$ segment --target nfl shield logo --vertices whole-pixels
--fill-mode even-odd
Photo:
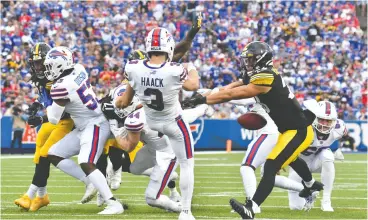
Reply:
[[[192,134],[194,142],[195,145],[199,140],[202,134],[204,127],[204,119],[202,118],[200,118],[198,119],[194,122],[191,125],[190,123],[190,127]]]

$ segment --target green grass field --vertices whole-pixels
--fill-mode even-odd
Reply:
[[[48,188],[51,204],[35,213],[21,211],[18,207],[14,205],[14,200],[20,196],[27,190],[32,178],[34,170],[34,165],[31,158],[16,158],[2,157],[1,166],[1,219],[177,219],[178,214],[167,212],[147,206],[144,199],[144,192],[148,182],[148,177],[136,176],[124,173],[121,188],[114,192],[117,198],[129,205],[129,209],[120,215],[112,216],[100,216],[96,214],[103,209],[96,206],[94,201],[89,204],[78,204],[84,192],[84,185],[56,169],[52,167],[48,184]],[[276,188],[262,206],[262,214],[257,215],[256,219],[367,219],[367,154],[349,154],[345,156],[345,162],[336,162],[336,174],[335,185],[332,197],[332,203],[335,213],[325,213],[320,210],[320,200],[316,201],[315,208],[308,212],[300,211],[290,211],[288,205],[287,192]],[[196,219],[240,219],[237,214],[230,213],[229,199],[233,197],[244,201],[244,192],[238,167],[244,154],[235,154],[196,154],[195,171],[195,184],[193,204],[193,213]],[[320,174],[314,174],[315,179],[320,179]],[[257,171],[258,179],[260,173]]]

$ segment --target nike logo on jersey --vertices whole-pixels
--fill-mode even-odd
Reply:
[[[163,84],[163,79],[159,78],[153,78],[145,77],[141,77],[141,85],[144,86],[160,87],[164,87]]]

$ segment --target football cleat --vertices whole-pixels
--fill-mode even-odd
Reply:
[[[15,200],[14,203],[18,206],[25,210],[29,210],[29,209],[31,205],[31,200],[27,194],[25,194],[20,198]]]
[[[92,183],[91,183],[86,186],[86,190],[84,195],[82,199],[81,198],[81,203],[83,204],[87,203],[93,199],[97,192],[97,190],[93,185]]]
[[[300,193],[299,191],[299,196],[303,198],[308,198],[306,197],[311,196],[313,192],[318,191],[324,190],[323,189],[324,184],[320,183],[322,182],[316,181],[314,182],[312,186],[313,187],[307,188],[303,180],[302,183],[304,187],[304,188]]]
[[[119,189],[121,183],[122,173],[122,167],[120,167],[117,171],[113,171],[110,177],[110,187],[112,190],[116,190]]]
[[[192,214],[191,211],[181,211],[179,216],[178,220],[195,220],[195,218]]]
[[[37,196],[36,198],[32,200],[31,205],[29,209],[29,211],[35,212],[36,211],[43,207],[47,206],[50,202],[48,195],[47,193],[45,196],[41,198],[42,197]]]
[[[234,211],[236,211],[242,218],[243,219],[254,219],[255,215],[253,209],[253,207],[252,200],[247,200],[245,204],[243,204],[232,198],[231,200],[230,198],[230,204]]]
[[[99,192],[97,193],[96,204],[99,208],[100,207],[105,203],[105,201],[101,194]]]
[[[175,187],[174,189],[170,189],[169,192],[169,196],[170,200],[174,201],[175,202],[179,202],[181,201],[181,197],[179,193]]]
[[[323,200],[321,204],[321,210],[325,212],[334,212],[334,210],[331,205],[331,201],[329,201]]]
[[[119,201],[110,199],[106,201],[107,206],[106,206],[104,210],[98,213],[98,214],[105,215],[120,214],[124,212],[124,210],[123,206]]]
[[[319,194],[319,191],[316,191],[314,192],[309,196],[305,198],[306,202],[304,206],[303,210],[308,211],[314,207],[314,203],[316,200]]]

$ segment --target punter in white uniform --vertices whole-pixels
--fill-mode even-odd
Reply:
[[[311,172],[321,173],[321,181],[324,185],[323,196],[322,195],[321,207],[322,211],[333,212],[334,210],[331,205],[331,196],[335,174],[334,160],[335,158],[333,153],[330,148],[331,144],[342,137],[347,132],[345,124],[342,120],[337,119],[337,112],[333,103],[326,101],[321,101],[317,103],[315,100],[308,100],[304,102],[305,106],[316,115],[316,118],[312,125],[314,129],[315,135],[313,142],[308,149],[301,153],[300,157],[306,162]],[[289,206],[291,210],[300,210],[304,208],[305,204],[305,200],[299,197],[299,192],[304,188],[301,183],[301,179],[292,168],[290,168],[289,179],[280,176],[276,176],[275,185],[289,190]]]
[[[194,184],[194,169],[193,146],[193,140],[188,123],[182,119],[182,109],[179,102],[179,92],[181,88],[192,91],[198,89],[199,85],[199,78],[196,70],[190,70],[188,75],[188,71],[180,64],[170,62],[172,58],[175,45],[172,35],[165,28],[155,28],[148,33],[146,40],[146,50],[149,56],[149,60],[134,60],[127,63],[125,67],[125,71],[129,84],[125,93],[115,103],[116,108],[124,108],[130,105],[135,93],[139,96],[146,114],[146,119],[147,123],[151,129],[162,133],[168,136],[169,140],[180,166],[180,185],[182,196],[182,205],[183,209],[179,216],[179,219],[195,219],[191,212],[191,206]]]
[[[98,214],[119,214],[124,211],[123,207],[113,196],[102,173],[94,167],[102,151],[105,143],[110,133],[109,123],[104,116],[97,101],[96,96],[90,86],[87,73],[82,65],[74,64],[71,51],[65,47],[55,47],[47,53],[44,64],[47,70],[45,74],[48,80],[54,82],[51,88],[50,94],[54,102],[49,108],[47,112],[47,116],[50,123],[57,124],[65,111],[69,113],[74,122],[76,128],[53,146],[49,151],[48,159],[58,168],[70,175],[88,184],[92,183],[103,196],[108,206]],[[78,154],[78,161],[80,168],[70,157]]]

